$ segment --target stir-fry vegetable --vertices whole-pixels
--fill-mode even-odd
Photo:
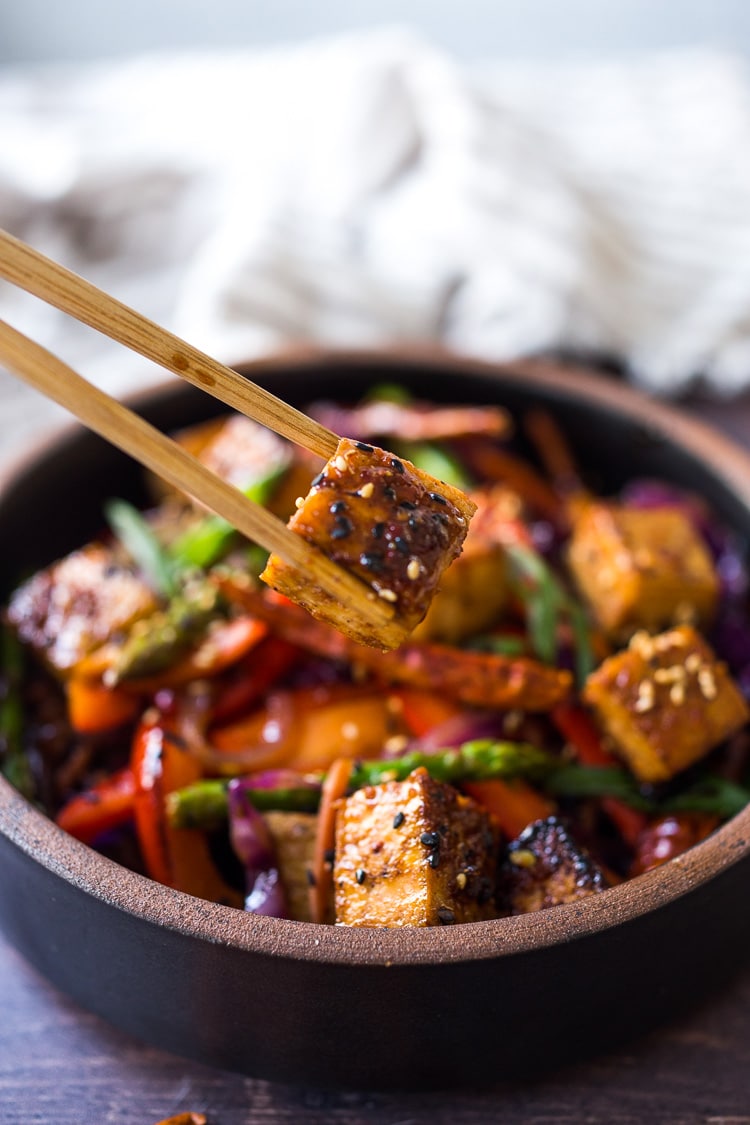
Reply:
[[[747,568],[737,539],[700,500],[662,482],[631,482],[619,496],[595,496],[554,418],[541,412],[517,421],[539,450],[534,464],[514,446],[509,416],[500,407],[432,407],[384,387],[359,407],[319,404],[317,416],[348,439],[321,475],[285,443],[239,417],[180,435],[186,448],[253,498],[283,511],[301,491],[294,520],[321,549],[347,551],[377,596],[405,599],[422,572],[422,552],[435,550],[444,512],[467,489],[455,512],[476,512],[464,545],[418,629],[391,652],[377,651],[336,630],[336,607],[310,605],[322,621],[258,581],[262,564],[231,527],[173,492],[145,513],[120,500],[106,506],[113,538],[83,547],[21,584],[11,597],[1,638],[0,769],[23,794],[45,802],[62,829],[175,889],[259,914],[341,925],[445,925],[552,907],[645,873],[696,845],[750,802],[750,737],[747,733],[750,656]],[[273,557],[265,577],[285,570]],[[383,436],[394,454],[375,448]]]

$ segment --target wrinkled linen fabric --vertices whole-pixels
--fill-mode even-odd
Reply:
[[[659,393],[675,394],[701,377],[719,392],[734,393],[750,381],[750,98],[744,63],[728,54],[700,50],[577,64],[505,63],[469,69],[407,31],[393,29],[275,50],[153,55],[87,66],[5,70],[0,76],[0,224],[224,361],[232,362],[301,341],[353,347],[436,340],[457,351],[496,360],[547,350],[613,356],[638,383]],[[159,377],[149,364],[1,283],[0,314],[116,394]],[[23,431],[31,392],[14,391],[4,375],[0,387],[4,421]]]

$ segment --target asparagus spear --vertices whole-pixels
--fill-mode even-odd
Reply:
[[[23,651],[17,638],[9,629],[4,628],[0,631],[2,686],[4,693],[0,699],[0,771],[7,780],[26,797],[31,799],[36,792],[31,768],[23,746],[23,708],[21,698],[21,686],[24,666]]]
[[[350,781],[350,789],[356,789],[392,780],[403,780],[416,768],[424,766],[435,779],[451,782],[466,780],[482,780],[494,777],[523,777],[537,780],[556,765],[557,758],[531,745],[487,740],[466,743],[459,748],[426,754],[420,751],[412,751],[396,759],[355,762]],[[170,794],[168,801],[168,816],[174,827],[215,827],[226,819],[227,811],[226,789],[228,781],[212,779],[199,782]],[[289,789],[247,790],[255,807],[263,810],[312,811],[317,807],[319,792],[314,789]]]

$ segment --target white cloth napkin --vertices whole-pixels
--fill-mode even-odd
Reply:
[[[637,59],[550,66],[542,62],[466,69],[407,31],[393,29],[279,50],[159,55],[85,67],[6,71],[0,78],[0,224],[229,363],[297,340],[354,346],[430,339],[474,355],[501,359],[549,348],[608,354],[620,359],[634,378],[657,392],[674,393],[702,375],[720,392],[732,393],[750,383],[750,101],[747,75],[739,58],[708,51],[677,52]],[[155,376],[142,361],[1,284],[0,314],[118,394]],[[12,397],[6,377],[0,384],[4,420],[23,429],[28,399]]]

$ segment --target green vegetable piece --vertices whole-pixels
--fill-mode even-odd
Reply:
[[[439,480],[465,491],[473,487],[473,482],[461,462],[438,443],[425,441],[398,442],[394,451],[423,471]]]
[[[24,749],[23,740],[24,714],[21,692],[24,669],[24,656],[21,644],[11,629],[3,628],[0,632],[0,657],[2,664],[0,671],[0,692],[0,772],[25,798],[34,799],[36,789],[29,761]]]
[[[229,522],[217,515],[209,515],[190,527],[172,544],[170,551],[174,562],[182,568],[193,567],[204,569],[214,564],[229,550],[236,538],[237,532]],[[254,481],[242,490],[244,495],[256,503],[263,505],[269,501],[276,485],[289,467],[285,463],[277,466],[265,476]]]
[[[130,557],[134,561],[154,590],[165,597],[173,597],[178,591],[178,573],[174,561],[149,526],[143,515],[132,505],[124,500],[112,499],[105,504],[105,515],[114,533]]]
[[[202,582],[188,583],[182,593],[172,599],[167,607],[137,621],[132,627],[110,676],[113,684],[132,679],[155,675],[168,668],[201,638],[210,623],[220,614],[222,603],[220,592],[210,583]]]

